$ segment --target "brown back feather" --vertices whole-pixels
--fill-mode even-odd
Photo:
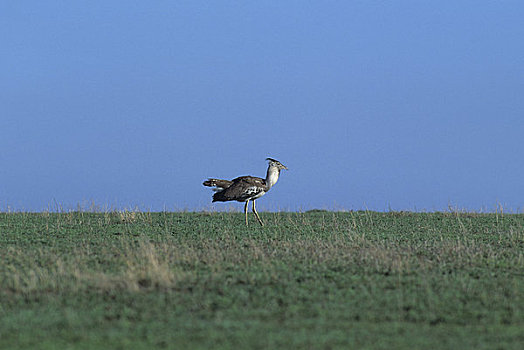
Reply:
[[[218,201],[244,201],[263,191],[267,191],[267,187],[264,179],[256,177],[248,176],[243,176],[231,180],[232,184],[226,188],[222,191],[215,193],[213,197],[213,202]]]

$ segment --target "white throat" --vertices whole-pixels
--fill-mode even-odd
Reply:
[[[268,188],[268,191],[278,180],[280,171],[279,170],[277,167],[274,167],[270,166],[267,171],[266,182],[266,184]]]

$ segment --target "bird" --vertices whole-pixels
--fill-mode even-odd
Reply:
[[[270,158],[266,158],[268,165],[267,173],[265,179],[251,176],[241,176],[231,180],[227,180],[211,178],[203,182],[203,186],[213,187],[214,193],[212,202],[219,202],[234,201],[245,202],[244,209],[246,227],[248,225],[248,205],[251,200],[253,202],[252,207],[253,212],[260,225],[265,226],[256,209],[255,204],[255,200],[266,194],[276,183],[282,169],[288,170],[289,169],[277,160]]]

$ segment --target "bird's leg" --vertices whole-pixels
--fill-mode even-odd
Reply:
[[[262,226],[264,226],[264,224],[260,218],[256,210],[255,205],[255,200],[253,200],[253,205],[252,210],[253,208],[253,213],[254,213],[257,219],[261,225]]]
[[[246,202],[244,207],[245,219],[246,226],[248,226],[248,217],[247,213],[248,209],[249,198]]]

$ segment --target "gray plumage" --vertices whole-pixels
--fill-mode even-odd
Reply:
[[[222,201],[236,201],[243,202],[263,192],[267,192],[268,189],[264,179],[250,176],[243,176],[233,179],[232,181],[224,180],[219,180],[219,183],[223,186],[217,186],[224,189],[216,192],[213,196],[213,202]],[[229,185],[225,182],[229,182]]]

